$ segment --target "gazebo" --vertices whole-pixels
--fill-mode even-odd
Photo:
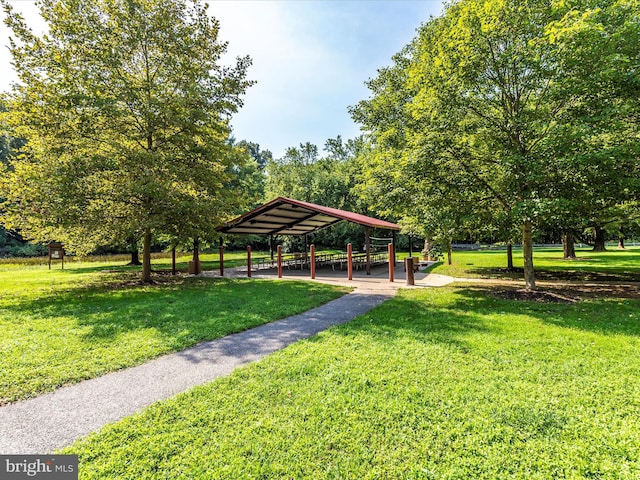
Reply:
[[[370,255],[371,249],[371,239],[370,232],[372,228],[390,230],[392,234],[393,251],[395,252],[395,246],[396,232],[401,229],[397,224],[356,213],[283,197],[278,197],[217,228],[218,232],[233,234],[251,234],[269,236],[272,244],[273,235],[291,235],[296,236],[307,235],[336,224],[345,221],[365,226],[365,237],[366,271],[370,275],[371,261]]]

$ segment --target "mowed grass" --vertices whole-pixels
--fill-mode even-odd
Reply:
[[[154,405],[136,415],[109,426],[63,451],[79,454],[81,479],[307,478],[320,479],[550,479],[565,478],[640,479],[640,300],[620,299],[585,300],[568,305],[498,299],[480,287],[453,288],[402,290],[395,298],[354,321],[295,344],[229,376]]]
[[[117,271],[140,271],[141,267],[126,265],[130,260],[131,254],[110,254],[108,255],[95,255],[87,257],[65,257],[65,265],[73,267],[82,265],[86,268],[92,265],[96,268],[106,266]],[[48,265],[48,257],[25,257],[23,258],[0,258],[0,267],[18,267],[30,265]],[[236,251],[228,251],[223,252],[224,267],[227,268],[247,265],[248,254],[246,250]],[[170,252],[156,252],[151,254],[152,268],[157,271],[170,271],[172,267],[172,256]],[[220,264],[220,256],[218,252],[200,253],[199,257],[203,270],[219,270]],[[188,264],[194,256],[191,252],[176,252],[176,270],[183,272],[188,272]],[[252,261],[256,264],[259,259],[270,259],[270,251],[252,251]],[[61,269],[61,261],[52,261],[52,269]],[[337,253],[338,250],[320,250],[316,253]]]
[[[108,264],[78,263],[64,270],[33,266],[23,268],[5,264],[0,270],[0,404],[28,398],[64,385],[137,364],[164,353],[181,350],[198,342],[216,338],[307,310],[343,295],[347,290],[314,283],[283,281],[237,280],[176,277],[158,279],[161,283],[150,286],[136,285],[137,273],[113,271]],[[106,268],[112,273],[101,273]]]
[[[594,252],[590,249],[576,249],[577,260],[563,260],[563,254],[562,249],[554,248],[534,248],[534,265],[537,277],[541,280],[629,281],[640,281],[640,247],[630,247],[624,250],[619,250],[611,246],[607,252]],[[506,250],[454,251],[452,258],[452,265],[446,265],[446,261],[433,268],[431,272],[463,278],[522,278],[523,259],[522,250],[514,248],[514,267],[519,270],[513,273],[506,271],[507,261]]]

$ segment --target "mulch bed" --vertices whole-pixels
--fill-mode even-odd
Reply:
[[[588,271],[580,270],[581,271],[562,270],[554,271],[536,270],[536,279],[543,281],[575,281],[598,282],[614,282],[618,281],[627,282],[640,282],[640,273],[634,272],[620,272],[612,273]],[[512,271],[505,268],[487,268],[481,273],[489,277],[494,277],[521,278],[524,274],[523,268],[514,268]]]
[[[561,293],[543,290],[536,290],[496,288],[490,291],[489,294],[494,297],[502,299],[525,301],[534,301],[542,303],[575,303],[581,299],[570,295],[569,297],[565,292]]]
[[[537,289],[532,291],[517,286],[497,285],[478,287],[484,290],[487,294],[497,298],[503,299],[525,301],[533,301],[543,303],[574,303],[584,299],[595,298],[615,298],[640,299],[640,285],[636,284],[592,284],[586,283],[582,285],[578,284],[539,285]]]

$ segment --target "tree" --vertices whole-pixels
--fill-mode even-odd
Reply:
[[[283,196],[327,206],[366,214],[366,209],[351,191],[356,181],[357,172],[356,155],[362,145],[361,139],[343,141],[339,135],[334,139],[327,140],[323,149],[326,155],[321,156],[318,147],[307,142],[297,147],[288,148],[283,158],[270,161],[267,165],[266,198],[271,199],[278,196]],[[314,234],[314,242],[323,245],[344,247],[345,243],[354,242],[362,236],[361,227],[348,222],[342,222],[330,229],[326,229]]]
[[[238,58],[233,68],[218,65],[227,45],[218,40],[219,23],[207,15],[207,5],[183,0],[44,0],[38,5],[50,32],[37,38],[7,1],[3,1],[8,25],[14,34],[10,48],[20,83],[13,86],[6,121],[29,141],[6,184],[5,221],[37,240],[61,239],[80,252],[111,241],[122,241],[143,232],[143,281],[150,281],[150,248],[153,234],[165,234],[181,238],[197,238],[220,223],[247,198],[230,191],[236,167],[248,158],[229,143],[229,117],[242,104],[241,96],[251,83],[245,79],[249,58]]]
[[[443,15],[424,24],[414,41],[395,57],[393,67],[382,70],[377,78],[368,83],[374,95],[351,110],[354,118],[366,127],[377,158],[382,173],[376,181],[396,185],[414,181],[415,171],[431,177],[425,183],[442,182],[464,197],[473,192],[477,200],[475,212],[480,212],[488,202],[500,208],[505,236],[511,230],[510,225],[520,223],[523,246],[526,288],[535,289],[532,246],[533,227],[558,209],[558,204],[583,194],[582,184],[597,180],[611,182],[620,174],[621,168],[637,173],[637,156],[630,155],[629,141],[624,143],[622,111],[613,100],[620,98],[621,87],[615,88],[610,77],[632,76],[634,62],[614,64],[624,72],[614,76],[608,71],[614,63],[594,67],[590,72],[582,71],[570,60],[572,53],[566,46],[579,41],[569,33],[575,12],[570,2],[495,0],[463,0],[447,6]],[[608,92],[597,104],[597,115],[589,107],[592,94],[586,76],[597,78]],[[593,196],[608,205],[613,192],[620,196],[624,190],[617,188]],[[616,169],[601,160],[614,152],[616,156]],[[434,195],[422,196],[424,202],[437,201],[438,189],[430,188]],[[413,197],[388,195],[402,202],[413,202]],[[593,38],[586,42],[594,53],[598,40]],[[616,10],[616,2],[606,2],[609,9]],[[624,173],[621,178],[631,179],[634,174]],[[577,78],[585,88],[574,87]],[[638,130],[627,127],[626,135]]]
[[[258,168],[262,171],[265,169],[268,162],[273,159],[272,152],[269,150],[261,150],[259,144],[243,140],[237,143],[238,146],[245,149],[250,156],[257,162]]]
[[[244,167],[238,170],[238,176],[244,183],[243,188],[254,201],[261,202],[265,200],[265,191],[266,177],[265,172],[267,164],[274,159],[270,150],[261,150],[259,144],[242,140],[235,145],[244,151],[251,159],[245,163]]]

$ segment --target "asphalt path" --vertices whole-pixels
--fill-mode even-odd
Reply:
[[[376,268],[371,275],[357,274],[352,281],[347,280],[345,272],[329,272],[316,278],[319,282],[354,287],[354,291],[338,299],[306,312],[235,334],[200,344],[186,350],[156,358],[139,366],[125,369],[58,389],[51,393],[0,407],[0,454],[7,455],[46,454],[62,448],[98,429],[132,414],[157,401],[169,398],[194,386],[200,385],[230,374],[238,367],[258,360],[297,341],[310,337],[332,326],[348,322],[394,296],[398,288],[406,287],[401,264],[396,266],[396,282],[389,282],[387,268]],[[416,274],[416,288],[442,286],[455,280],[451,277],[420,272]],[[293,280],[308,280],[308,272],[287,272],[286,278]],[[246,276],[246,269],[229,269],[227,276]],[[275,279],[273,274],[261,275],[256,272],[256,277]],[[215,272],[205,272],[212,276],[216,276]]]
[[[295,342],[312,336],[332,326],[348,322],[392,297],[395,292],[390,289],[380,289],[375,292],[357,290],[312,310],[242,332],[200,344],[180,352],[163,356],[136,367],[129,368],[59,389],[51,393],[0,407],[0,454],[47,454],[63,447],[101,427],[130,415],[157,401],[171,397],[194,386],[206,383],[229,374],[239,366],[256,361]]]

